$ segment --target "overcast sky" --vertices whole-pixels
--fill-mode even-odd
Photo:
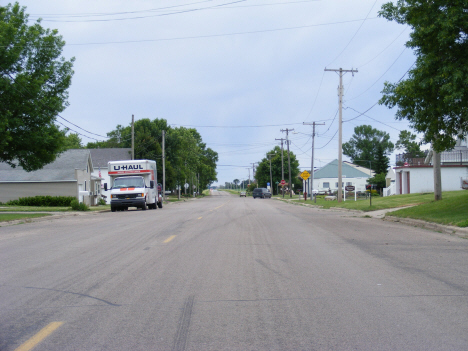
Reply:
[[[409,129],[407,122],[394,120],[395,112],[377,104],[385,81],[395,82],[402,78],[415,61],[414,53],[405,47],[411,29],[376,16],[385,1],[377,0],[242,0],[152,0],[119,1],[115,0],[24,0],[19,3],[26,7],[31,20],[42,18],[44,27],[57,29],[67,43],[63,53],[65,58],[76,57],[69,100],[70,106],[60,115],[75,126],[59,118],[59,122],[80,133],[83,143],[103,138],[84,131],[104,136],[119,124],[128,126],[133,113],[136,120],[162,118],[172,125],[197,128],[207,146],[219,153],[218,184],[237,179],[248,179],[252,163],[258,162],[286,136],[282,129],[295,129],[290,133],[291,149],[299,158],[301,170],[310,169],[312,128],[302,122],[326,123],[316,127],[315,150],[315,167],[321,167],[338,157],[338,74],[323,69],[357,69],[358,73],[344,75],[343,143],[349,140],[355,126],[367,124],[389,133],[395,144],[400,130]],[[391,163],[396,161],[392,154]]]

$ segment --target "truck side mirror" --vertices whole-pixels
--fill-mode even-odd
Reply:
[[[150,188],[153,189],[154,187],[154,182],[152,179],[150,182]]]
[[[107,183],[104,183],[104,190],[107,191],[108,190],[107,185]]]

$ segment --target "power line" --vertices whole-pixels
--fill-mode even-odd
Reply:
[[[82,22],[113,21],[126,20],[141,19],[160,16],[174,15],[189,12],[209,10],[218,10],[233,9],[255,7],[259,7],[296,4],[314,2],[320,1],[318,0],[307,0],[284,2],[260,4],[233,6],[228,6],[231,5],[247,1],[248,0],[242,0],[234,1],[224,4],[217,5],[201,8],[197,8],[184,10],[163,14],[148,16],[130,17],[124,18],[97,20],[89,20],[75,21],[57,20],[47,19],[47,17],[57,18],[58,17],[70,17],[74,18],[87,17],[96,17],[111,16],[131,14],[155,12],[161,12],[163,11],[186,6],[200,4],[208,2],[212,2],[212,0],[206,0],[186,4],[136,11],[130,11],[107,13],[94,13],[72,14],[33,14],[29,16],[35,19],[40,18],[45,22],[74,22],[78,23]],[[48,16],[46,17],[40,17],[42,16]]]
[[[153,42],[172,41],[179,40],[200,39],[209,38],[224,37],[240,35],[274,32],[317,27],[349,23],[357,22],[358,21],[362,21],[362,19],[357,20],[352,20],[309,25],[298,26],[269,29],[252,31],[238,32],[218,34],[214,34],[194,36],[178,37],[169,38],[147,39],[138,40],[116,41],[100,42],[78,43],[74,43],[66,44],[69,46],[98,45],[113,44],[144,43],[147,42]],[[377,17],[371,19],[377,19]]]
[[[371,8],[362,22],[348,43],[335,59],[326,66],[329,66],[337,60],[343,53],[348,47],[356,36],[363,25],[367,19],[370,13],[374,7],[377,1],[378,0],[375,0],[375,1]]]

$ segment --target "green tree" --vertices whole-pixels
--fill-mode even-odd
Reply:
[[[271,164],[273,185],[271,184],[272,193],[277,193],[276,183],[282,181],[281,160],[281,148],[277,146],[266,154],[275,154],[271,158]],[[270,180],[270,161],[267,156],[261,160],[261,161],[256,169],[255,179],[257,180],[258,187],[266,187]],[[294,189],[302,188],[302,181],[298,177],[299,171],[299,164],[294,153],[290,151],[291,169],[291,175],[292,179],[290,183],[294,184]],[[287,150],[283,150],[284,164],[284,174],[285,180],[289,183],[287,179],[288,175]]]
[[[378,174],[383,173],[386,175],[388,171],[389,165],[389,158],[385,155],[384,150],[382,144],[378,144],[376,148],[376,154],[375,165],[372,165],[372,167],[375,171]]]
[[[81,141],[81,139],[77,133],[70,133],[70,134],[65,136],[64,150],[73,149],[78,149],[82,148]]]
[[[394,145],[390,140],[390,136],[388,133],[373,128],[369,125],[362,125],[354,128],[354,133],[350,140],[342,144],[343,154],[351,158],[352,162],[365,167],[369,167],[369,161],[371,161],[371,166],[373,170],[377,164],[377,158],[379,154],[387,158],[387,167],[388,165],[388,159],[387,155],[393,151]],[[379,151],[379,146],[382,149]]]
[[[151,159],[157,161],[158,182],[162,183],[162,131],[165,130],[165,165],[166,185],[168,189],[184,185],[187,181],[191,188],[199,182],[200,187],[204,188],[217,181],[216,164],[218,160],[218,154],[206,146],[196,129],[183,127],[175,128],[170,127],[165,119],[157,119],[151,120],[146,118],[135,121],[134,126],[135,144],[135,159]],[[131,148],[131,124],[125,127],[117,125],[116,129],[108,133],[109,140],[101,142],[88,143],[86,148],[106,147],[110,148],[114,147]]]
[[[0,161],[4,161],[14,167],[17,163],[27,171],[36,170],[55,160],[56,156],[64,149],[65,135],[55,123],[58,113],[62,112],[68,104],[68,91],[73,73],[72,67],[74,59],[67,61],[61,55],[65,43],[57,31],[43,28],[39,21],[28,26],[28,16],[25,12],[25,8],[16,3],[0,7]]]
[[[368,179],[367,182],[369,184],[376,185],[376,186],[379,190],[385,188],[386,186],[386,173],[377,173],[379,174],[375,174],[374,177]]]
[[[413,158],[420,158],[425,157],[425,152],[421,150],[419,143],[415,142],[417,136],[406,130],[402,130],[404,131],[400,131],[399,138],[395,146],[398,149],[403,149],[404,154],[403,157],[403,162],[409,160]],[[403,164],[398,164],[401,165]]]
[[[414,50],[416,57],[416,62],[408,72],[408,78],[394,83],[385,82],[383,96],[380,102],[390,108],[397,107],[396,118],[408,120],[412,128],[419,132],[424,134],[424,142],[432,144],[434,149],[439,152],[454,147],[456,140],[455,136],[464,136],[468,130],[468,16],[466,0],[443,1],[439,0],[428,1],[412,0],[398,0],[395,4],[390,2],[383,5],[379,15],[391,21],[410,26],[413,30],[406,45]]]

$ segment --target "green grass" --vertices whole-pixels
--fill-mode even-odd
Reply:
[[[416,194],[396,195],[388,197],[372,197],[372,206],[370,206],[369,199],[359,199],[355,203],[354,198],[349,198],[344,202],[339,203],[336,201],[325,201],[323,196],[318,196],[316,204],[310,200],[298,200],[296,195],[294,202],[316,205],[323,208],[343,208],[352,210],[371,211],[402,207],[402,209],[391,213],[392,216],[396,216],[404,218],[411,218],[444,224],[456,225],[463,227],[468,227],[468,191],[459,191],[443,192],[441,201],[434,201],[434,193]],[[285,199],[290,199],[286,196]]]
[[[44,213],[0,213],[0,222],[1,222],[24,219],[37,218],[47,216],[51,215],[50,214]]]
[[[397,216],[397,217],[418,219],[448,225],[453,225],[463,227],[468,227],[468,191],[459,191],[457,196],[449,196],[445,193],[443,193],[441,201],[433,201],[422,204],[421,205],[392,212],[391,216]]]
[[[74,211],[69,207],[53,207],[31,206],[8,206],[4,205],[0,207],[0,212],[63,212]],[[97,206],[89,206],[90,211],[110,210],[110,205],[101,205]]]
[[[350,197],[340,203],[336,201],[325,201],[323,196],[317,196],[317,202],[315,203],[309,199],[305,203],[319,206],[325,208],[331,208],[333,207],[350,209],[355,210],[368,211],[417,205],[433,201],[434,197],[434,193],[426,193],[424,194],[415,194],[397,195],[386,197],[372,197],[372,205],[370,205],[370,200],[365,198],[354,201],[354,197]],[[442,197],[447,199],[460,196],[462,194],[468,196],[468,192],[458,191],[454,191],[452,192],[444,192]],[[303,199],[295,201],[304,203]]]
[[[62,212],[71,211],[71,207],[55,207],[23,206],[7,206],[5,205],[0,207],[0,212]]]

